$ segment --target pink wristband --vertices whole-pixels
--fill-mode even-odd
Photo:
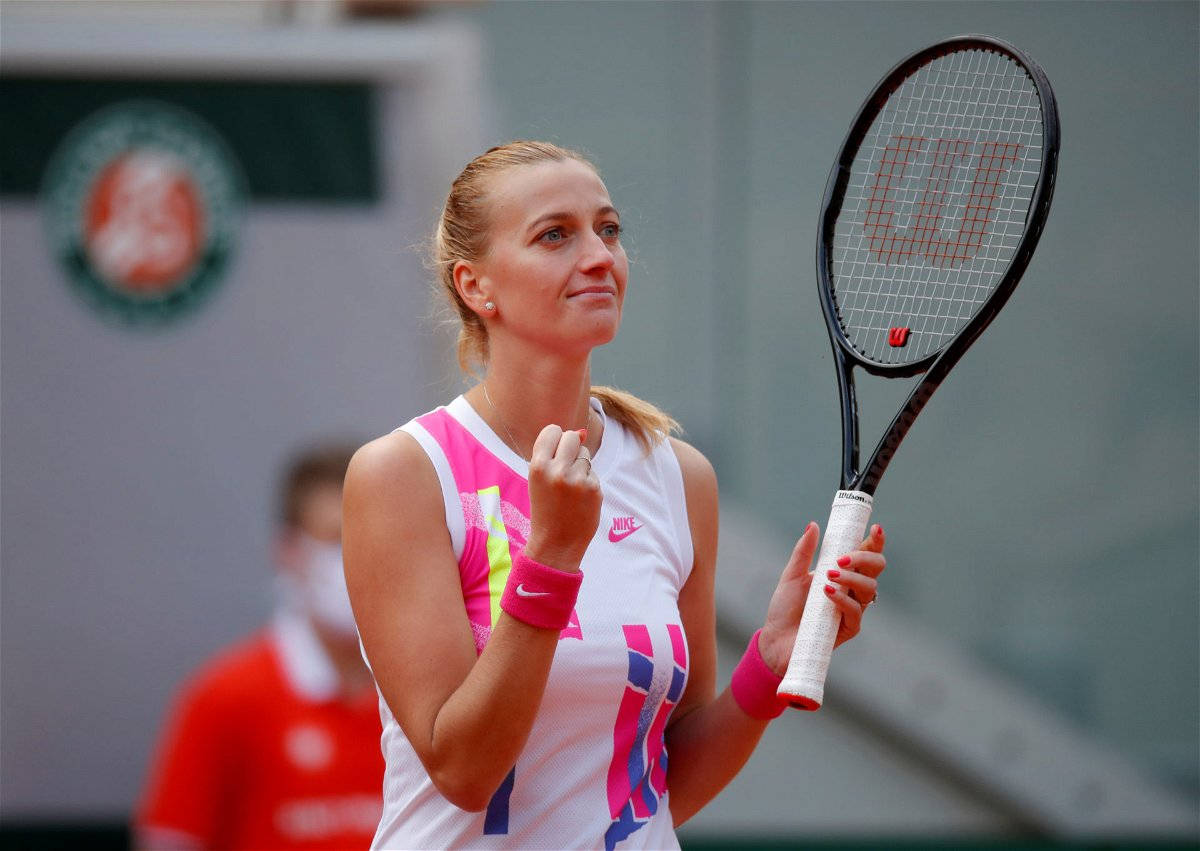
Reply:
[[[568,626],[583,577],[581,572],[567,573],[531,560],[522,553],[516,559],[510,572],[500,604],[501,609],[513,617],[529,625],[539,628],[561,630]]]
[[[734,670],[730,686],[734,699],[742,710],[752,717],[761,720],[769,720],[778,717],[789,705],[787,701],[777,695],[777,690],[783,678],[775,674],[762,659],[758,645],[760,630],[754,633],[742,658]]]

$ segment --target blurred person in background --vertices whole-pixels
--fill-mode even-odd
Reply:
[[[135,845],[142,849],[321,849],[366,847],[380,816],[383,767],[378,702],[371,675],[362,662],[357,632],[347,595],[341,559],[341,510],[343,479],[354,447],[327,444],[297,455],[286,469],[279,490],[279,529],[275,543],[278,601],[272,621],[258,633],[218,654],[187,680],[170,713],[152,763],[149,784],[135,821]]]
[[[811,522],[801,537],[728,689],[717,691],[714,583],[719,525],[716,474],[701,452],[671,436],[676,423],[655,407],[622,391],[591,385],[590,353],[616,336],[629,272],[617,212],[594,166],[577,153],[542,142],[514,142],[476,157],[453,183],[434,241],[440,286],[460,318],[459,358],[465,369],[483,367],[478,382],[455,400],[368,444],[355,455],[345,483],[346,575],[366,653],[384,698],[385,807],[374,847],[678,848],[675,828],[707,804],[742,769],[765,729],[788,705],[777,694],[803,611],[819,530]],[[822,590],[842,615],[837,644],[856,635],[884,565],[882,529],[876,524],[857,550],[843,555]]]

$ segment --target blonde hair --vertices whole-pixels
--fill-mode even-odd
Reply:
[[[542,141],[519,140],[490,149],[470,162],[453,182],[435,231],[433,242],[433,260],[439,290],[456,312],[459,323],[456,354],[463,372],[472,372],[475,365],[486,365],[489,355],[487,331],[481,319],[462,299],[454,283],[453,270],[457,261],[477,261],[487,253],[490,224],[488,216],[490,183],[496,176],[509,169],[542,163],[576,160],[599,174],[595,166],[579,152]],[[607,413],[631,431],[646,451],[680,427],[675,420],[654,406],[626,392],[609,387],[597,386],[590,391],[603,405]]]

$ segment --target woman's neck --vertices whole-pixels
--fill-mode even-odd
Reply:
[[[594,450],[599,444],[599,430],[590,414],[590,363],[588,359],[569,361],[545,357],[520,361],[493,357],[482,384],[467,392],[468,399],[494,431],[509,443],[517,453],[528,459],[537,436],[546,425],[554,423],[565,429],[589,428],[587,445]]]

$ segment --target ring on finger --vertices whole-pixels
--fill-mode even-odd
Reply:
[[[865,610],[869,606],[877,600],[878,594],[876,589],[871,599],[864,601],[856,592],[852,591],[850,592],[849,596]]]

